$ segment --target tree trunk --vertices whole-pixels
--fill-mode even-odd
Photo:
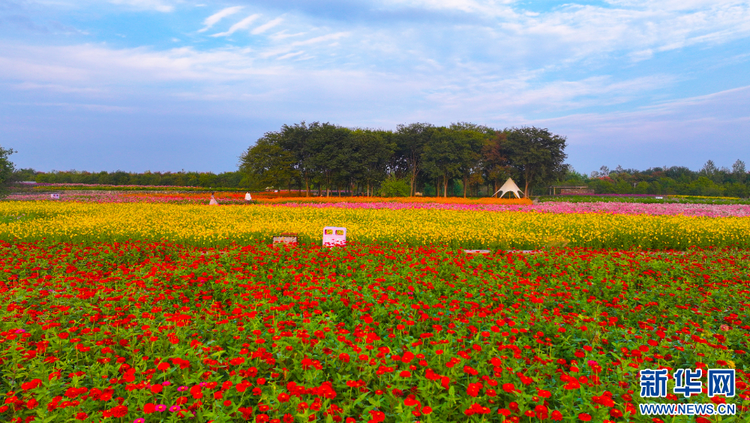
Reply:
[[[463,198],[466,198],[467,190],[467,179],[465,176],[463,179]]]
[[[448,174],[444,175],[444,190],[443,188],[444,194],[444,198],[447,198],[447,193],[448,179],[447,175]]]
[[[416,191],[415,192],[416,182],[416,166],[417,165],[413,166],[411,181],[410,196],[414,196]]]
[[[305,179],[306,189],[306,197],[309,197],[310,195],[310,188],[309,179],[306,175]]]
[[[529,179],[527,176],[525,183],[524,199],[525,198],[529,198]]]

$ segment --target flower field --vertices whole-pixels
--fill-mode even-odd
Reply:
[[[707,249],[678,254],[579,249],[553,249],[530,255],[501,253],[474,257],[447,248],[358,245],[329,249],[314,246],[281,248],[260,244],[211,249],[156,242],[78,243],[18,242],[0,244],[2,319],[0,323],[0,367],[6,398],[0,410],[3,421],[103,421],[143,423],[188,421],[331,422],[579,421],[662,421],[637,414],[639,368],[736,368],[737,380],[735,398],[714,397],[712,401],[739,404],[738,415],[697,421],[746,422],[750,396],[748,388],[749,281],[750,253],[736,250]],[[670,394],[663,403],[688,401]]]
[[[362,243],[392,243],[416,246],[438,245],[456,248],[506,249],[531,249],[564,245],[589,248],[684,249],[694,246],[709,247],[750,247],[750,218],[733,216],[716,218],[678,215],[642,215],[607,213],[552,213],[420,208],[300,207],[265,205],[215,207],[151,203],[97,204],[70,202],[35,201],[31,202],[0,202],[0,216],[27,216],[0,226],[0,240],[42,240],[66,242],[123,242],[131,239],[172,242],[207,247],[270,241],[272,236],[285,232],[299,233],[303,243],[319,243],[323,226],[347,226],[350,241]]]
[[[746,205],[575,203],[512,204],[500,201],[344,199],[269,199],[261,204],[208,207],[204,194],[102,194],[70,201],[0,201],[0,369],[6,396],[0,404],[0,421],[156,423],[161,422],[481,422],[750,422],[748,338],[750,334],[750,219]],[[687,399],[672,393],[661,399],[641,398],[638,375],[641,369],[736,369],[735,397],[698,395]],[[656,418],[639,414],[638,405],[644,403],[728,403],[738,406],[735,416]],[[346,226],[349,246],[332,248],[319,247],[323,226]],[[300,246],[269,246],[271,237],[286,231],[300,234]],[[216,193],[221,203],[243,202],[238,193]],[[462,249],[492,249],[489,255],[466,255]]]
[[[545,213],[595,213],[702,216],[707,217],[750,216],[750,204],[719,204],[679,203],[655,200],[649,203],[620,201],[604,202],[599,201],[591,202],[551,201],[533,205],[529,199],[508,199],[486,198],[477,199],[421,197],[391,198],[369,197],[299,197],[281,196],[277,193],[257,193],[253,198],[256,203],[286,207],[318,207],[385,209],[425,209],[507,211],[531,211]],[[167,193],[88,192],[74,194],[64,193],[58,202],[117,203],[158,203],[208,205],[209,193]],[[245,204],[244,193],[216,192],[215,196],[220,203],[226,205],[234,205]],[[50,201],[49,194],[18,194],[10,197],[17,201]]]

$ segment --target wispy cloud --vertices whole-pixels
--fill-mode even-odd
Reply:
[[[350,35],[350,32],[337,32],[307,39],[290,43],[289,44],[277,47],[264,51],[259,54],[259,57],[266,58],[279,55],[283,55],[301,46],[311,45],[328,41],[335,41]]]
[[[137,110],[136,108],[132,107],[114,106],[110,105],[98,104],[72,103],[61,103],[39,102],[34,103],[4,103],[11,106],[42,107],[52,107],[69,109],[71,110],[82,109],[99,112],[133,112]]]
[[[11,84],[11,88],[19,90],[34,90],[49,91],[61,93],[95,94],[98,94],[104,92],[102,90],[89,87],[79,87],[57,84],[42,84],[30,82],[25,82],[18,84]]]
[[[155,10],[161,12],[173,12],[175,8],[172,2],[160,0],[108,0],[114,4],[119,4],[131,6],[140,9]]]
[[[279,17],[257,27],[250,32],[254,35],[256,35],[261,34],[283,22],[283,18]]]
[[[277,32],[268,36],[269,38],[270,39],[274,41],[278,41],[283,39],[302,36],[306,34],[306,32],[288,33],[286,29],[281,31]]]
[[[204,27],[197,32],[204,32],[211,28],[217,23],[224,18],[232,15],[238,12],[244,8],[244,6],[235,6],[231,7],[228,7],[206,18],[203,23]]]
[[[231,26],[227,31],[219,33],[213,34],[212,33],[212,37],[218,37],[227,36],[231,35],[237,31],[242,30],[249,28],[251,24],[261,16],[260,14],[253,14],[248,16],[240,21]]]

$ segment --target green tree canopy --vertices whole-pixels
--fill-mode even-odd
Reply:
[[[16,152],[10,148],[4,148],[0,145],[0,198],[4,198],[7,194],[7,189],[8,185],[12,182],[13,173],[15,168],[13,163],[10,161],[9,156]]]
[[[505,150],[511,167],[525,186],[524,195],[528,198],[534,185],[547,184],[560,178],[565,172],[564,160],[567,156],[564,151],[566,144],[566,137],[551,134],[547,128],[525,127],[508,129],[505,144]]]
[[[268,132],[261,138],[240,157],[240,170],[246,177],[242,184],[253,190],[262,190],[268,187],[281,187],[288,184],[289,180],[294,176],[295,157],[293,153],[282,148],[280,144],[281,134],[276,132]]]

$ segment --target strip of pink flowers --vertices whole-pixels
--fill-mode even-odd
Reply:
[[[677,215],[711,217],[750,217],[750,205],[724,204],[632,203],[601,202],[593,203],[580,203],[552,202],[533,205],[450,204],[428,203],[408,203],[386,202],[363,203],[355,202],[319,203],[306,202],[304,203],[285,203],[267,204],[273,207],[343,208],[348,209],[384,209],[401,210],[424,209],[453,210],[479,210],[500,212],[507,211],[549,213],[603,213],[637,215],[641,214],[652,215]],[[149,196],[143,195],[135,196],[116,193],[92,193],[90,194],[62,194],[59,200],[51,200],[49,194],[11,195],[6,199],[20,201],[62,201],[108,203],[130,203],[139,202],[162,203],[208,204],[210,198],[200,199],[192,199],[177,195],[161,194]],[[221,205],[244,204],[242,199],[220,199]]]

